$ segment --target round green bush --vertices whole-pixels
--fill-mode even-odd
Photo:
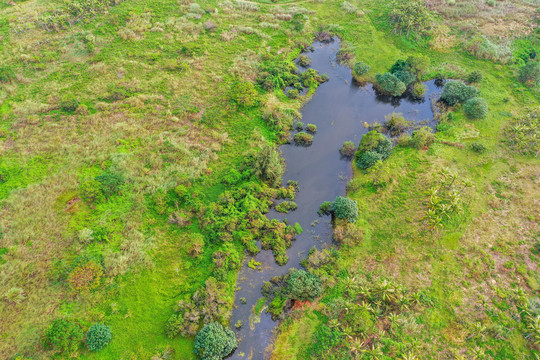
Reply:
[[[418,149],[423,149],[429,147],[435,140],[435,135],[429,127],[422,127],[412,133],[410,141],[412,146]]]
[[[364,75],[370,70],[370,66],[366,64],[362,61],[358,61],[360,62],[356,62],[353,68],[353,70],[354,74],[359,76]]]
[[[479,71],[472,71],[468,76],[468,82],[471,83],[480,83],[483,79],[483,74]]]
[[[376,82],[375,84],[378,90],[383,93],[388,95],[395,96],[401,96],[406,90],[406,85],[397,77],[393,74],[388,72],[383,74],[377,74],[375,78]]]
[[[287,96],[290,98],[294,99],[298,98],[299,94],[299,91],[296,89],[291,89],[287,91]]]
[[[466,102],[463,108],[465,115],[470,119],[480,119],[485,118],[488,112],[488,106],[486,100],[482,98],[475,97],[471,99]]]
[[[473,86],[467,85],[461,81],[451,80],[446,83],[440,98],[441,100],[451,106],[453,106],[459,103],[464,103],[471,98],[475,97],[479,94],[479,90]]]
[[[287,287],[288,293],[290,298],[297,300],[307,301],[311,301],[317,298],[322,295],[322,284],[320,280],[317,276],[307,272],[303,270],[294,270],[290,275],[287,280]]]
[[[412,96],[416,99],[420,99],[424,97],[424,95],[427,90],[427,86],[421,83],[415,83],[412,88],[411,92]]]
[[[355,154],[356,150],[356,146],[354,142],[350,141],[345,141],[339,151],[341,155],[347,157],[351,157]]]
[[[78,108],[79,104],[79,102],[74,96],[70,95],[67,95],[62,98],[60,105],[61,110],[68,112],[73,112]]]
[[[103,324],[97,323],[92,325],[86,334],[86,340],[85,338],[87,348],[92,351],[98,351],[105,347],[112,339],[112,333],[110,327]]]
[[[363,169],[367,169],[373,166],[379,161],[383,160],[382,155],[374,151],[369,151],[365,152],[358,152],[356,158],[356,164],[358,168]]]
[[[236,337],[233,331],[227,328],[224,328],[221,324],[214,322],[206,324],[198,333],[195,338],[194,348],[194,352],[199,359],[206,360],[220,360],[228,356],[238,345]]]
[[[363,152],[372,151],[379,153],[381,155],[382,159],[386,159],[390,154],[392,149],[392,142],[387,137],[375,130],[373,130],[362,136],[359,146],[359,151]]]
[[[416,75],[406,70],[398,70],[400,71],[396,71],[394,74],[399,80],[405,84],[405,86],[408,86],[415,81],[416,81]]]
[[[79,324],[63,319],[57,319],[52,322],[45,334],[43,340],[43,344],[45,348],[52,349],[58,352],[75,353],[81,345],[84,337],[83,331]]]
[[[353,222],[357,220],[358,214],[358,210],[357,203],[353,200],[345,197],[337,196],[332,205],[332,210],[336,218],[349,220],[349,222]]]
[[[306,126],[306,130],[311,133],[316,133],[317,131],[317,126],[313,124],[307,124]]]
[[[236,102],[238,105],[246,107],[251,107],[255,105],[257,101],[257,96],[258,94],[252,82],[246,81],[236,81],[233,85],[231,91],[232,91],[231,96],[232,100]]]

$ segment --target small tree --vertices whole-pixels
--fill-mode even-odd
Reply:
[[[465,104],[463,108],[465,114],[468,118],[473,120],[485,118],[488,112],[488,106],[486,100],[482,98],[476,97],[468,100]]]
[[[374,151],[380,154],[383,159],[385,159],[390,155],[392,148],[392,142],[387,137],[373,129],[363,136],[362,137],[358,148],[360,152]]]
[[[350,222],[355,222],[358,216],[358,212],[357,203],[353,200],[345,197],[337,196],[332,205],[332,210],[335,217],[341,219],[345,219]]]
[[[221,360],[230,354],[238,345],[234,332],[218,323],[212,322],[204,326],[195,337],[194,352],[199,359],[206,360]]]
[[[289,276],[287,280],[287,291],[290,298],[297,300],[307,301],[311,301],[321,296],[322,292],[322,283],[318,277],[304,270],[294,270]]]
[[[370,70],[370,66],[363,62],[363,61],[360,61],[356,62],[353,68],[354,74],[359,76],[364,75]]]
[[[87,348],[92,351],[99,351],[104,347],[111,341],[112,337],[112,333],[110,327],[99,323],[95,323],[97,324],[92,325],[86,334],[86,340],[85,338]]]
[[[45,334],[43,340],[43,344],[46,348],[54,350],[61,353],[73,354],[76,353],[83,341],[84,334],[80,325],[74,322],[63,319],[57,319],[52,322]]]
[[[523,83],[532,86],[538,86],[540,83],[540,62],[530,62],[525,65],[519,70],[518,80]]]
[[[396,71],[394,74],[399,80],[405,84],[405,86],[409,86],[412,83],[416,81],[416,75],[406,70],[399,70],[400,71]]]
[[[272,186],[276,186],[281,183],[284,170],[284,165],[277,150],[272,146],[265,144],[259,152],[254,156],[252,164],[256,176],[258,176],[261,180],[266,182]]]
[[[406,85],[397,77],[393,74],[388,72],[383,74],[377,74],[375,78],[376,82],[376,86],[378,90],[385,94],[393,96],[401,96],[406,90]]]
[[[452,107],[458,103],[464,103],[468,100],[479,95],[479,91],[476,87],[467,85],[461,81],[451,80],[445,84],[440,99]]]

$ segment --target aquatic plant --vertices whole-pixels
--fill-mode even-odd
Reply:
[[[386,121],[385,126],[392,136],[396,136],[401,134],[411,126],[411,122],[406,120],[401,113],[393,113],[385,116]]]
[[[339,151],[342,156],[348,157],[352,157],[356,151],[356,145],[351,141],[347,141],[345,142],[344,142]]]
[[[411,94],[415,99],[419,99],[423,98],[427,90],[427,86],[421,83],[415,83],[412,88],[411,90]]]
[[[300,132],[294,135],[294,140],[297,145],[306,146],[311,145],[313,140],[313,136],[305,132]]]
[[[306,131],[307,131],[311,133],[316,133],[317,131],[317,126],[313,124],[307,124],[306,127]]]

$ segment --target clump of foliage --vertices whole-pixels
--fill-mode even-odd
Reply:
[[[406,90],[406,85],[395,75],[389,72],[382,74],[377,74],[375,77],[376,83],[375,83],[377,90],[385,94],[393,96],[401,96]]]
[[[86,334],[85,341],[87,348],[92,351],[98,351],[108,345],[112,338],[112,333],[110,327],[106,325],[100,323],[96,323],[90,327]]]
[[[45,333],[43,339],[43,344],[45,348],[54,350],[59,353],[63,353],[67,355],[71,355],[76,354],[82,344],[84,336],[82,328],[78,323],[64,319],[56,319],[50,324]]]
[[[306,127],[306,131],[308,131],[310,133],[316,133],[317,131],[317,126],[313,124],[307,124]]]
[[[352,157],[355,153],[357,148],[354,142],[350,141],[345,141],[347,142],[344,142],[339,151],[340,151],[340,154],[345,157]]]
[[[277,205],[275,208],[276,211],[282,213],[288,213],[289,211],[293,211],[297,209],[297,205],[295,202],[291,201],[284,201]]]
[[[415,83],[412,88],[411,91],[411,95],[416,99],[422,99],[424,96],[427,90],[427,86],[421,83]]]
[[[371,67],[362,61],[359,61],[354,64],[353,71],[354,75],[359,76],[360,76],[364,75],[368,73]]]
[[[332,212],[332,202],[327,201],[325,202],[324,202],[320,205],[319,214],[328,215],[330,215]]]
[[[225,328],[220,324],[215,322],[208,323],[199,332],[195,338],[194,348],[194,352],[199,359],[206,360],[221,360],[229,355],[238,345],[235,334],[232,330]]]
[[[440,99],[450,106],[453,106],[459,103],[463,104],[468,100],[475,97],[479,96],[479,91],[476,87],[467,85],[461,81],[453,80],[449,80],[445,85],[441,94]]]
[[[73,112],[78,108],[79,104],[79,102],[74,96],[70,95],[67,95],[63,97],[60,103],[60,109],[67,112]]]
[[[470,149],[474,152],[478,153],[479,154],[485,153],[487,150],[487,148],[483,144],[475,142],[475,143],[470,144]]]
[[[486,100],[478,97],[475,97],[470,99],[464,104],[463,109],[466,116],[470,119],[476,120],[477,119],[481,119],[485,118],[488,112],[488,106]]]
[[[406,120],[401,113],[393,113],[385,117],[386,121],[385,126],[391,135],[392,136],[396,136],[401,134],[411,126],[411,122]]]
[[[287,91],[287,95],[289,98],[294,99],[298,98],[299,94],[299,92],[298,90],[294,88],[295,89],[290,89]]]
[[[100,265],[93,261],[89,261],[76,267],[71,271],[67,279],[68,283],[73,290],[77,292],[85,292],[93,290],[97,288],[100,284],[103,271]]]
[[[215,267],[213,272],[215,277],[218,281],[224,281],[226,278],[228,273],[238,270],[240,266],[242,258],[241,254],[235,247],[232,243],[224,243],[220,248],[220,249],[213,253],[213,258]]]
[[[356,201],[346,197],[339,196],[335,198],[332,204],[332,211],[334,216],[339,219],[344,219],[350,222],[355,222],[358,216],[358,209]]]
[[[302,131],[304,126],[304,123],[299,121],[300,122],[296,122],[295,127],[296,130],[298,131]]]
[[[423,149],[427,148],[434,143],[435,139],[435,135],[429,127],[423,127],[419,129],[412,132],[410,140],[410,145],[418,149]]]
[[[248,81],[237,80],[233,84],[231,91],[231,99],[239,105],[245,107],[252,107],[256,104],[258,95],[254,85]]]
[[[483,80],[483,76],[482,72],[478,71],[474,70],[476,71],[473,71],[468,75],[467,80],[470,83],[479,83]]]
[[[52,12],[44,14],[38,18],[37,23],[39,27],[46,31],[59,31],[68,27],[70,27],[82,21],[95,17],[96,15],[107,11],[110,6],[114,6],[122,2],[121,1],[109,0],[77,0],[75,1],[65,2],[64,4]]]
[[[534,61],[535,62],[530,62],[524,65],[519,71],[518,76],[518,80],[523,83],[530,86],[538,86],[540,83],[540,62]]]
[[[363,136],[360,142],[358,150],[355,155],[357,166],[362,169],[366,169],[374,165],[377,161],[386,159],[391,154],[392,146],[390,139],[375,130],[372,130]]]
[[[106,198],[109,198],[114,195],[117,194],[121,186],[123,185],[124,181],[123,177],[120,174],[108,171],[107,171],[102,174],[95,177],[95,180],[100,183],[101,191]]]
[[[322,293],[322,283],[318,277],[304,270],[294,270],[290,275],[287,280],[287,291],[291,299],[298,300],[307,301],[311,301],[319,297]]]
[[[532,156],[537,156],[540,152],[540,118],[537,110],[529,110],[526,114],[516,119],[506,128],[505,132],[509,146],[516,151],[522,154]]]
[[[394,32],[401,35],[405,32],[407,37],[412,32],[419,35],[425,35],[431,27],[432,17],[423,0],[393,0],[391,4],[391,10],[390,15],[394,24]]]
[[[308,56],[304,55],[300,55],[298,59],[298,64],[303,67],[307,67],[311,65],[311,60]]]
[[[262,88],[267,90],[271,90],[276,88],[283,89],[288,86],[292,86],[301,80],[296,73],[296,67],[293,63],[285,61],[268,60],[262,62],[260,66],[260,71],[257,77],[257,81]]]
[[[300,132],[296,134],[295,133],[294,138],[295,144],[303,146],[307,146],[312,144],[313,140],[313,136],[312,135],[305,132]]]
[[[274,147],[265,144],[261,149],[261,150],[254,155],[251,163],[253,170],[256,176],[263,181],[267,182],[271,186],[277,186],[281,183],[283,174],[285,170],[283,161],[278,151]]]

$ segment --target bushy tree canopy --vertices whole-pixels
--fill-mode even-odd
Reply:
[[[280,185],[284,171],[284,165],[277,150],[272,146],[265,144],[262,148],[253,158],[252,165],[255,172],[255,175],[272,186],[276,186]]]
[[[479,95],[479,91],[476,87],[467,85],[461,81],[451,80],[445,83],[441,96],[441,100],[448,104],[448,105],[453,106],[459,103],[464,103],[468,100]]]
[[[357,203],[353,200],[349,198],[338,196],[332,204],[332,209],[335,217],[341,219],[345,219],[351,222],[355,222],[358,216],[358,212]]]
[[[291,273],[287,281],[287,287],[290,298],[297,300],[307,301],[311,301],[318,297],[322,294],[322,284],[318,277],[306,271],[302,270],[296,270]]]
[[[406,90],[406,86],[398,77],[391,73],[388,72],[383,74],[377,74],[375,78],[376,82],[377,89],[383,93],[388,95],[395,96],[401,96]]]
[[[479,119],[485,118],[488,112],[488,106],[486,100],[482,98],[476,97],[468,100],[465,104],[463,108],[465,115],[469,118],[474,120]]]
[[[105,347],[112,339],[112,333],[110,327],[103,324],[97,323],[92,325],[86,334],[86,345],[89,350],[94,351],[98,351]]]
[[[212,322],[213,323],[206,324],[198,333],[195,338],[194,352],[199,359],[204,360],[221,360],[230,354],[238,345],[234,332],[218,323]]]
[[[58,352],[69,353],[75,353],[79,348],[83,340],[84,334],[80,325],[74,322],[63,319],[58,319],[53,321],[47,330],[43,339],[43,343],[46,348],[50,348]]]
[[[361,61],[355,63],[353,70],[356,75],[364,75],[370,70],[370,66]]]
[[[422,35],[428,31],[431,27],[432,17],[423,0],[393,0],[391,4],[391,16],[395,26],[394,30],[397,35],[398,32],[401,36],[405,31],[407,36],[409,35],[411,31],[415,32]]]

